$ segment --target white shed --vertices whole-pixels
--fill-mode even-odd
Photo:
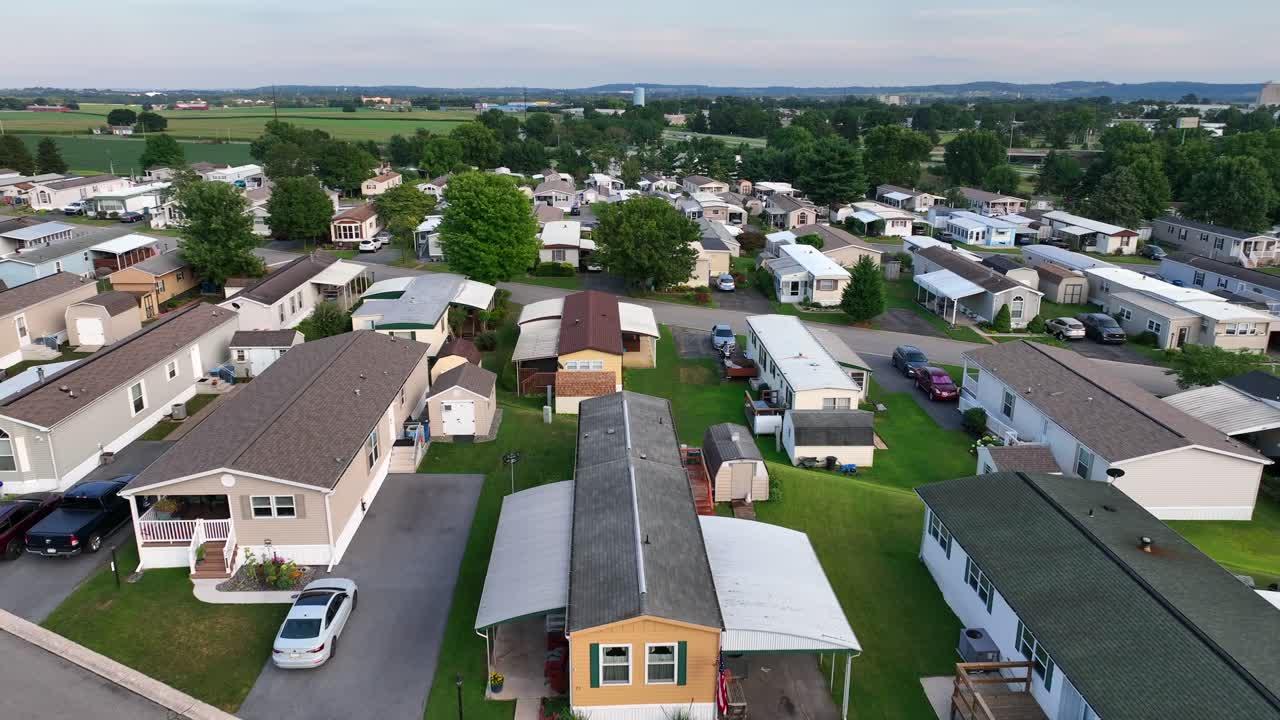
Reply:
[[[784,416],[781,430],[783,446],[794,465],[799,465],[802,458],[816,458],[820,464],[828,457],[835,457],[838,464],[854,464],[860,467],[872,467],[875,447],[874,416],[871,412],[859,410],[788,410]]]
[[[702,451],[708,477],[713,485],[713,494],[715,502],[729,502],[735,500],[757,501],[769,499],[769,477],[762,455],[750,430],[744,426],[731,423],[722,423],[709,427],[704,435]]]
[[[232,337],[229,347],[231,358],[237,377],[257,377],[289,349],[304,341],[301,333],[292,329],[269,331],[237,331]]]

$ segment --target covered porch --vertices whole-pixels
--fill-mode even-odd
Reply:
[[[983,288],[949,270],[941,270],[913,276],[917,289],[916,300],[932,312],[939,315],[954,326],[962,316],[977,319],[979,314],[962,301],[966,298],[982,295],[986,292]]]
[[[339,261],[330,265],[314,277],[311,281],[323,301],[334,302],[345,311],[350,310],[360,298],[361,294],[373,284],[373,277],[366,266],[354,263]]]
[[[192,577],[225,578],[232,574],[237,565],[238,546],[228,495],[137,495],[128,497],[141,567],[147,568],[187,566]]]

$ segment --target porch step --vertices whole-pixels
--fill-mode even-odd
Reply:
[[[195,579],[224,579],[230,577],[230,573],[226,572],[223,552],[225,545],[225,541],[210,541],[203,544],[204,558],[196,562],[195,571],[189,576]]]

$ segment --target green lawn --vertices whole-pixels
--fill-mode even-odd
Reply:
[[[570,290],[582,290],[582,280],[580,275],[566,276],[537,276],[529,274],[525,274],[512,277],[511,282]],[[443,263],[432,263],[428,265],[440,265]],[[434,270],[437,268],[429,267],[424,269]]]
[[[235,711],[251,689],[269,655],[274,635],[289,606],[283,605],[210,605],[195,599],[186,568],[147,571],[139,581],[116,588],[111,570],[104,567],[78,588],[45,620],[44,627],[231,713]],[[126,531],[121,537],[118,561],[123,573],[137,566],[137,548]]]
[[[19,362],[5,369],[5,377],[14,377],[19,373],[31,367],[48,364],[80,359],[87,357],[93,353],[81,353],[75,352],[69,349],[64,349],[58,356],[47,360],[31,360]]]
[[[916,301],[917,287],[910,275],[904,275],[897,280],[885,282],[887,308],[908,309],[924,319],[946,337],[956,340],[981,344],[988,344],[986,340],[970,327],[961,325],[950,326],[948,322],[936,314],[928,311]]]
[[[853,324],[847,314],[842,311],[831,311],[825,312],[808,310],[795,303],[786,303],[776,301],[772,303],[774,313],[795,316],[807,321],[846,326]]]
[[[168,420],[162,420],[140,436],[139,440],[156,441],[165,439],[182,424]],[[197,394],[185,403],[188,417],[193,416],[203,408],[218,398],[220,396],[213,394]]]
[[[1042,319],[1047,319],[1059,317],[1074,317],[1079,314],[1096,312],[1100,309],[1095,306],[1087,304],[1062,304],[1042,299],[1040,303],[1040,310],[1039,314]]]
[[[73,171],[114,172],[121,175],[133,173],[140,174],[143,169],[139,162],[145,144],[141,137],[135,138],[106,137],[87,135],[52,135],[63,156]],[[212,162],[239,165],[251,163],[248,143],[219,143],[188,141],[182,140],[181,144],[187,162]],[[21,135],[34,155],[37,144],[46,136],[40,135]],[[11,121],[5,120],[6,130]]]
[[[977,245],[954,241],[953,245],[957,248],[976,253],[1021,255],[1021,249],[1017,247],[990,247],[981,245]]]
[[[1280,502],[1264,494],[1260,494],[1252,520],[1248,522],[1230,521],[1169,521],[1169,525],[1207,554],[1232,571],[1253,576],[1259,588],[1280,580]]]

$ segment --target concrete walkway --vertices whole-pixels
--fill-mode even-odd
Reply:
[[[217,590],[217,585],[227,581],[220,579],[206,579],[193,579],[193,593],[195,597],[203,602],[214,604],[270,604],[274,603],[291,604],[297,592],[293,590],[285,591],[248,591],[226,592]]]

